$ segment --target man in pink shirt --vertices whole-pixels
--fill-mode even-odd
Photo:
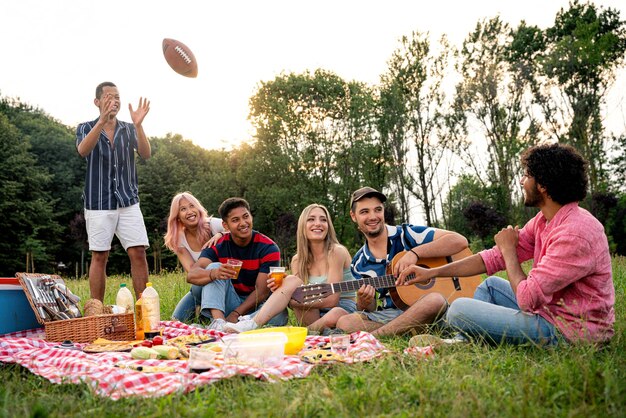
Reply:
[[[525,196],[525,205],[539,208],[540,212],[522,228],[508,226],[495,235],[496,246],[472,256],[438,268],[428,269],[413,266],[403,271],[398,278],[398,284],[425,281],[434,277],[465,276],[506,270],[509,281],[494,276],[489,277],[478,287],[473,298],[460,298],[454,301],[448,309],[446,320],[451,327],[470,337],[481,337],[492,343],[519,343],[557,344],[559,340],[601,342],[607,341],[613,336],[614,310],[614,289],[608,243],[602,224],[587,211],[578,206],[578,202],[585,198],[587,186],[587,163],[573,147],[560,144],[533,146],[522,155],[521,162],[525,171],[521,181]],[[533,266],[527,275],[522,269],[521,263],[533,258]],[[406,276],[412,273],[417,276],[406,282]]]

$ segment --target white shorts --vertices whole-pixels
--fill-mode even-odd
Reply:
[[[129,247],[140,246],[148,247],[149,243],[146,229],[141,211],[138,203],[128,207],[119,208],[115,210],[84,210],[89,246],[90,251],[107,251],[111,249],[111,244],[114,233],[117,237],[126,251]]]

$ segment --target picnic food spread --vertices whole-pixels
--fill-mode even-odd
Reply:
[[[136,314],[136,326],[129,331],[136,331],[135,340],[113,338],[90,338],[82,349],[84,353],[118,353],[129,352],[132,359],[141,360],[155,359],[172,360],[188,360],[190,356],[190,348],[195,347],[218,354],[211,357],[211,364],[207,365],[204,370],[219,362],[257,366],[264,366],[281,362],[285,355],[296,355],[302,350],[307,334],[306,327],[283,327],[265,328],[237,335],[214,336],[191,332],[168,339],[163,337],[159,327],[160,317],[159,296],[152,283],[148,283],[146,288],[136,304],[125,284],[120,286],[116,299],[122,311]],[[58,321],[82,316],[78,305],[79,299],[71,293],[58,276],[30,274],[21,274],[21,279],[25,289],[29,291],[34,308],[40,307],[43,321]],[[116,307],[107,306],[97,299],[88,299],[84,305],[84,317],[95,317],[110,314]],[[315,352],[309,350],[301,357],[303,361],[311,362],[330,361],[342,361],[342,356],[335,353],[328,355],[324,351],[325,347],[318,347]],[[81,349],[72,343],[71,333],[61,348]],[[116,329],[118,321],[112,321],[112,325],[104,332],[111,335]]]
[[[175,321],[155,321],[154,309],[142,318],[142,324],[147,330],[140,339],[135,339],[135,312],[119,314],[105,314],[107,307],[94,298],[85,303],[83,316],[79,308],[79,299],[68,290],[58,276],[23,274],[20,281],[25,291],[36,289],[30,296],[29,302],[44,330],[19,331],[0,336],[0,362],[23,364],[32,372],[47,378],[55,383],[86,383],[98,394],[116,399],[127,396],[159,396],[180,390],[189,391],[201,384],[209,383],[238,374],[249,375],[269,380],[305,377],[314,365],[333,361],[349,363],[369,360],[387,351],[370,333],[360,333],[354,349],[345,356],[339,356],[327,349],[328,337],[306,335],[306,328],[294,327],[267,328],[248,334],[227,335],[217,331],[198,328]],[[188,376],[182,379],[173,377],[181,374]]]
[[[272,382],[307,377],[314,367],[323,367],[329,360],[311,364],[302,358],[310,347],[319,347],[328,344],[329,336],[307,336],[303,351],[297,355],[285,355],[275,365],[262,367],[236,362],[224,362],[225,344],[221,341],[225,334],[216,331],[199,328],[176,321],[160,321],[160,327],[164,344],[181,344],[185,341],[210,341],[195,345],[184,345],[189,350],[197,349],[214,354],[209,356],[212,363],[210,369],[191,368],[187,358],[181,357],[174,360],[158,359],[133,359],[130,352],[116,352],[86,353],[81,350],[55,348],[59,342],[45,342],[43,330],[28,330],[0,336],[0,362],[21,364],[33,373],[41,376],[56,384],[83,384],[96,395],[114,399],[126,397],[154,397],[191,391],[202,385],[214,383],[219,380],[236,376],[247,376]],[[341,363],[350,364],[372,360],[389,351],[377,339],[367,332],[352,333],[348,354]],[[131,340],[121,342],[132,345],[142,341]],[[107,344],[107,338],[90,342]],[[90,344],[74,344],[80,348]]]

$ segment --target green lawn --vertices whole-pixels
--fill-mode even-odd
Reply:
[[[225,414],[236,416],[469,416],[553,417],[558,416],[591,417],[624,416],[626,409],[626,356],[625,321],[626,257],[614,258],[614,277],[616,289],[616,336],[608,347],[598,349],[588,346],[566,346],[553,349],[505,346],[494,348],[478,345],[454,346],[427,361],[402,355],[409,337],[390,338],[381,340],[394,353],[366,364],[317,366],[307,378],[277,383],[269,383],[248,378],[226,379],[186,395],[176,395],[153,399],[125,399],[114,401],[93,396],[84,385],[54,385],[16,365],[0,365],[0,416],[221,416]],[[180,272],[151,277],[162,299],[162,318],[169,317],[177,301],[188,289]],[[112,303],[119,283],[129,278],[109,278],[106,301]],[[70,287],[83,298],[88,294],[87,281],[69,281]]]

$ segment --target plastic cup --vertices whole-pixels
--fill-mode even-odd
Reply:
[[[283,280],[286,275],[285,271],[285,267],[270,267],[270,272],[269,276],[274,279],[274,282],[277,287],[283,286],[282,285]]]
[[[237,279],[240,271],[243,264],[244,263],[240,260],[230,258],[230,259],[227,260],[227,265],[231,267],[236,271],[235,275],[232,279]]]
[[[209,370],[214,367],[214,363],[215,359],[217,353],[215,351],[197,347],[195,348],[190,348],[189,353],[188,368],[190,373],[200,373],[205,372]]]
[[[338,355],[344,356],[347,354],[350,343],[350,336],[347,334],[334,334],[330,336],[331,352]]]

